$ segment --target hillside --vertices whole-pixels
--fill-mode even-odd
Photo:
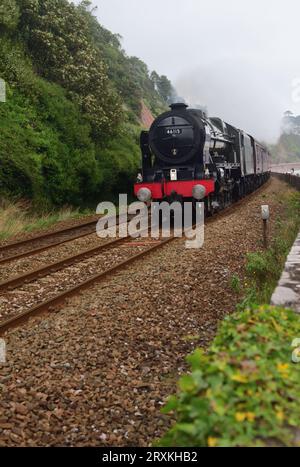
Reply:
[[[274,163],[295,162],[300,162],[300,116],[295,117],[290,111],[286,112],[282,121],[282,132],[277,144],[271,147],[272,156]]]
[[[90,2],[84,1],[78,7],[66,0],[2,0],[0,7],[0,78],[6,81],[6,103],[0,103],[0,195],[7,197],[23,197],[31,199],[37,207],[51,207],[65,204],[84,205],[113,197],[119,191],[130,191],[131,183],[139,164],[138,138],[140,129],[142,109],[146,108],[155,115],[165,109],[172,90],[171,82],[165,77],[149,71],[146,64],[135,57],[128,57],[122,49],[119,35],[113,34],[99,24],[91,9]]]
[[[277,144],[271,148],[272,154],[272,159],[275,163],[292,162],[300,162],[300,136],[298,135],[286,134],[282,134]]]

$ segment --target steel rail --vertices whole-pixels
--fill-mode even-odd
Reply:
[[[38,235],[35,236],[24,240],[20,240],[16,242],[0,246],[0,253],[9,249],[15,248],[29,244],[36,241],[43,240],[47,238],[53,237],[53,236],[69,232],[77,229],[91,226],[97,223],[97,220],[93,220],[95,221],[91,221],[76,225],[69,227],[56,230],[52,232],[49,232]]]

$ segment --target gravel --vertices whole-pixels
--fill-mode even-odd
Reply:
[[[50,249],[44,252],[39,253],[32,256],[13,261],[0,265],[0,282],[4,281],[16,276],[44,266],[51,263],[62,260],[70,256],[97,246],[107,243],[111,239],[102,239],[97,236],[95,232],[92,234],[72,241]]]
[[[90,258],[63,269],[55,273],[51,273],[44,277],[23,285],[11,291],[5,291],[1,294],[0,301],[0,320],[4,318],[11,317],[30,308],[35,305],[48,300],[60,293],[69,289],[78,284],[87,280],[94,275],[98,274],[143,251],[152,246],[155,242],[148,241],[145,246],[141,246],[140,239],[129,239],[122,243],[118,243],[102,251],[98,254]]]
[[[0,282],[8,280],[14,277],[44,266],[50,263],[57,262],[83,251],[108,243],[111,239],[99,238],[95,231],[95,227],[83,227],[74,232],[74,231],[67,233],[61,234],[59,239],[56,237],[39,241],[39,246],[47,245],[56,241],[70,238],[75,235],[80,235],[89,232],[93,231],[90,235],[86,235],[60,245],[51,247],[49,250],[31,255],[27,257],[14,260],[8,263],[0,264]],[[30,244],[18,249],[18,253],[32,249],[32,245]],[[34,247],[38,246],[35,243]],[[6,257],[6,251],[4,255]]]
[[[233,273],[242,277],[246,253],[260,248],[262,241],[260,204],[269,204],[271,208],[270,231],[272,235],[276,218],[284,209],[279,196],[288,186],[277,180],[273,180],[268,187],[229,214],[207,225],[205,246],[200,250],[185,250],[183,240],[176,240],[107,280],[96,285],[70,300],[59,312],[53,312],[30,321],[26,326],[6,332],[7,363],[0,365],[0,446],[148,446],[168,428],[169,420],[159,412],[167,396],[176,391],[178,376],[186,370],[185,356],[197,346],[206,347],[214,337],[219,322],[234,309],[240,298],[231,288],[230,283]]]

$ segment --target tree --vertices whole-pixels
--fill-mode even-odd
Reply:
[[[292,112],[288,110],[288,112],[287,110],[284,114],[284,117],[292,117],[293,116],[293,112]]]
[[[160,78],[157,72],[156,71],[152,71],[150,77],[151,80],[156,91],[158,91],[158,85]]]
[[[169,102],[174,92],[172,85],[169,79],[164,75],[160,76],[160,77],[156,74],[154,74],[154,79],[156,83],[156,87],[158,92],[163,100],[167,103]]]
[[[20,13],[19,8],[15,0],[1,0],[0,9],[0,28],[3,28],[9,30],[13,30],[17,28]]]
[[[94,47],[90,37],[89,23],[84,5],[87,7],[88,3],[81,4],[79,8],[65,0],[22,0],[22,31],[27,40],[27,44],[41,75],[59,84],[68,90],[73,100],[78,103],[87,116],[92,126],[94,135],[99,138],[113,134],[121,119],[122,110],[120,100],[108,78],[106,66],[102,59],[99,50]]]

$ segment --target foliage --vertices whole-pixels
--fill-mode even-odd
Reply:
[[[36,206],[51,207],[67,204],[82,205],[94,204],[104,198],[111,198],[113,193],[130,192],[139,163],[140,155],[138,141],[139,128],[128,124],[120,128],[117,136],[103,145],[94,143],[90,136],[90,126],[81,116],[77,106],[66,98],[64,91],[59,86],[51,84],[40,78],[34,81],[35,105],[17,89],[8,88],[8,99],[5,106],[0,106],[0,141],[1,153],[0,190],[4,196],[24,197],[33,199]]]
[[[100,55],[88,39],[89,35],[89,25],[87,19],[76,6],[66,0],[21,0],[21,7],[20,29],[39,72],[43,76],[59,84],[69,91],[70,95],[88,117],[95,134],[100,137],[104,133],[108,135],[112,134],[116,126],[120,121],[121,103],[108,78],[105,65]]]
[[[7,103],[0,103],[0,195],[8,197],[24,197],[33,199],[35,206],[52,207],[68,204],[79,205],[95,204],[104,197],[113,198],[118,190],[130,191],[140,158],[137,135],[140,129],[141,99],[155,114],[164,109],[166,104],[152,82],[148,68],[142,61],[134,57],[127,57],[121,47],[120,37],[103,28],[94,17],[88,1],[83,1],[77,6],[66,0],[3,0],[0,7],[0,77],[7,82]]]
[[[101,180],[100,170],[97,166],[95,146],[90,137],[90,126],[82,117],[77,106],[67,99],[62,88],[35,76],[27,66],[25,62],[18,61],[14,74],[21,73],[24,69],[23,80],[24,88],[20,87],[12,88],[8,86],[7,102],[0,106],[0,158],[1,162],[0,183],[1,194],[9,196],[32,198],[37,205],[46,205],[81,204],[91,198],[97,190],[97,185]],[[31,98],[25,95],[28,91],[27,84],[29,85]],[[7,61],[13,67],[15,63]]]
[[[299,398],[300,394],[300,372],[298,367],[291,362],[292,350],[291,345],[293,340],[300,336],[300,319],[294,312],[267,306],[263,306],[257,309],[249,309],[226,318],[207,354],[198,349],[188,359],[192,372],[182,377],[179,383],[180,392],[177,397],[171,397],[163,412],[167,413],[175,411],[177,422],[159,443],[163,446],[238,446],[295,445],[293,428],[298,428],[300,416]]]
[[[300,135],[292,134],[282,134],[279,139],[276,145],[271,146],[270,149],[271,150],[273,163],[294,162],[299,162],[300,158]]]
[[[165,102],[169,102],[173,95],[174,95],[175,91],[169,79],[164,75],[160,76],[154,71],[151,74],[151,79],[153,83],[156,90],[157,90],[159,94]]]
[[[279,139],[275,145],[270,146],[272,157],[274,163],[295,162],[299,162],[300,158],[300,115],[295,117],[291,111],[286,111],[282,120],[281,134]]]
[[[110,79],[114,84],[130,111],[129,115],[133,122],[140,116],[142,98],[146,102],[153,114],[157,114],[164,110],[170,94],[173,88],[169,80],[164,76],[161,77],[155,72],[150,73],[146,64],[137,57],[128,57],[122,49],[120,36],[112,33],[99,24],[96,18],[89,12],[89,2],[82,2],[80,5],[81,11],[88,21],[91,38],[93,44],[99,51],[107,67],[107,72]],[[157,77],[158,82],[162,81],[161,86],[157,86],[157,82],[153,80],[153,76]]]
[[[98,151],[98,158],[99,168],[103,176],[103,181],[100,187],[101,194],[107,198],[110,193],[131,193],[132,188],[139,165],[140,161],[140,152],[138,144],[140,129],[133,125],[127,124],[120,131],[118,136],[106,144],[106,146]]]
[[[17,26],[18,24],[20,11],[16,0],[1,0],[0,9],[0,32],[1,34],[1,29],[4,30],[14,30]]]
[[[231,279],[231,287],[236,293],[240,293],[241,287],[241,282],[239,277],[235,274],[234,274]]]

